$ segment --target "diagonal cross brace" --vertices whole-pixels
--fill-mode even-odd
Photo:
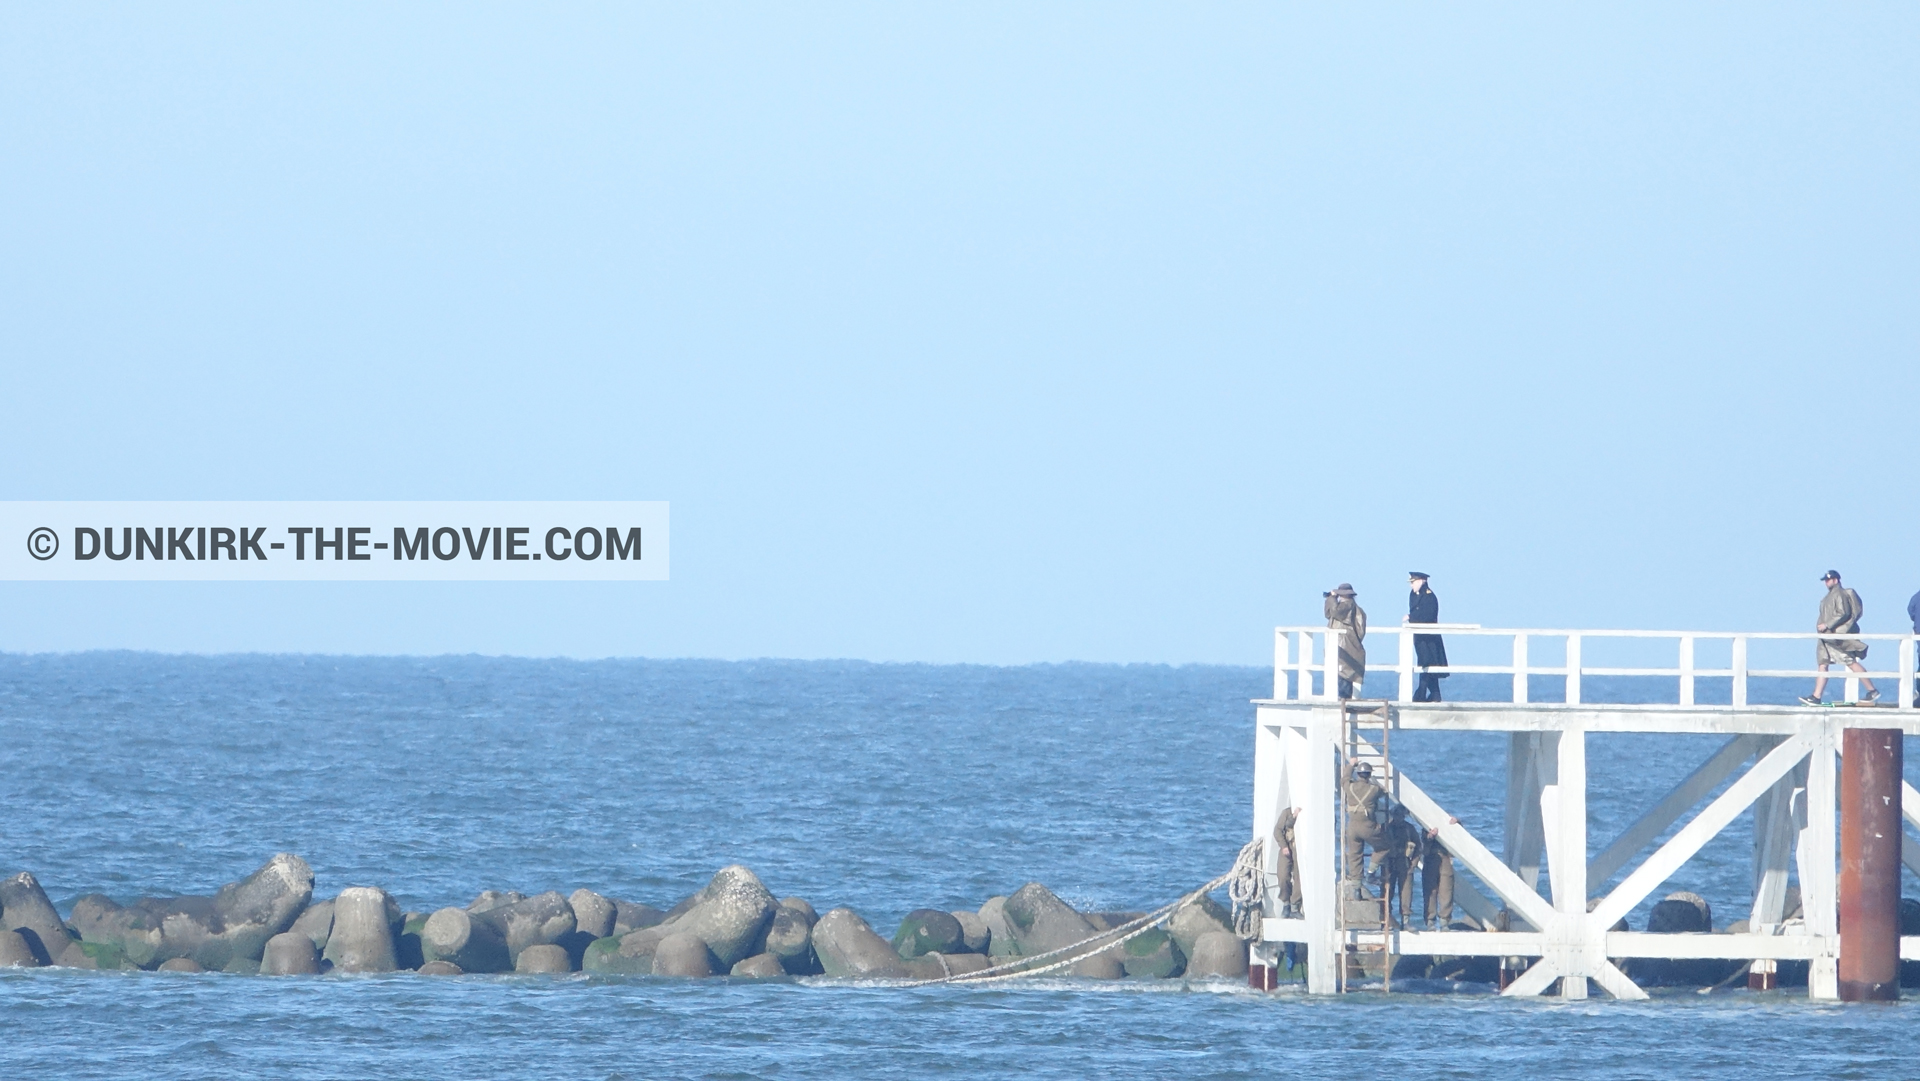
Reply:
[[[1422,825],[1437,829],[1440,841],[1456,859],[1476,875],[1516,913],[1537,929],[1545,930],[1557,916],[1551,904],[1530,888],[1509,868],[1460,824],[1450,821],[1451,816],[1402,771],[1398,771],[1401,801]],[[1363,740],[1368,757],[1379,757],[1378,750]]]
[[[1599,854],[1589,862],[1588,881],[1595,886],[1602,885],[1681,816],[1694,807],[1716,787],[1755,754],[1758,744],[1756,736],[1738,735],[1729,739],[1704,763],[1678,784],[1644,815],[1624,830]]]
[[[1538,960],[1501,992],[1504,997],[1520,997],[1536,996],[1544,993],[1555,979],[1567,975],[1549,959],[1543,957]],[[1591,977],[1618,1000],[1633,1001],[1648,1000],[1648,995],[1609,959]]]
[[[1912,784],[1903,780],[1902,799],[1902,813],[1906,822],[1920,828],[1920,790],[1916,790]],[[1920,844],[1902,830],[1902,863],[1915,874],[1920,876]]]
[[[1788,737],[1632,872],[1589,914],[1589,921],[1600,927],[1609,927],[1622,918],[1758,798],[1765,791],[1811,752],[1811,740],[1803,734]]]

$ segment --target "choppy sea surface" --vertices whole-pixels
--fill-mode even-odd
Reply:
[[[76,896],[207,893],[285,850],[309,860],[320,897],[353,885],[381,885],[412,909],[465,903],[483,889],[594,891],[666,907],[734,861],[753,867],[776,894],[857,908],[884,935],[913,907],[969,908],[1037,879],[1083,909],[1153,908],[1227,869],[1249,832],[1253,707],[1273,686],[1268,669],[1076,665],[1007,668],[826,662],[568,661],[491,658],[194,657],[101,653],[0,659],[0,874],[31,869],[64,911]],[[1108,984],[1059,979],[971,988],[565,977],[260,977],[0,970],[0,1076],[81,1078],[1232,1077],[1266,1074],[1456,1077],[1920,1077],[1920,1015],[1913,1006],[1815,1006],[1796,993],[1664,993],[1649,1003],[1513,1001],[1478,995],[1352,995],[1338,1001],[1186,981]],[[1713,737],[1591,736],[1591,831],[1596,849],[1716,747]],[[1506,744],[1501,736],[1404,733],[1393,746],[1407,773],[1497,848]],[[1742,917],[1749,898],[1749,831],[1743,819],[1654,894],[1689,888],[1711,900],[1718,925]]]

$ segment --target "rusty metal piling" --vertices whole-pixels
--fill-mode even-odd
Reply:
[[[1901,730],[1856,728],[1844,731],[1840,792],[1841,862],[1838,883],[1839,942],[1838,990],[1841,1001],[1896,1001],[1899,997],[1900,881],[1901,869],[1903,736]]]

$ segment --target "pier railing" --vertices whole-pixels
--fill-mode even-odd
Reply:
[[[1694,706],[1698,679],[1722,678],[1731,680],[1731,707],[1748,707],[1751,678],[1827,678],[1844,684],[1843,701],[1858,702],[1861,679],[1879,681],[1889,705],[1911,711],[1920,635],[1904,634],[1756,632],[1744,633],[1650,630],[1498,629],[1472,624],[1439,623],[1372,627],[1363,643],[1372,655],[1384,642],[1397,642],[1397,654],[1391,661],[1369,656],[1370,673],[1392,672],[1398,675],[1397,701],[1412,703],[1416,677],[1425,674],[1511,675],[1513,703],[1551,701],[1531,697],[1530,677],[1563,677],[1565,704],[1581,704],[1585,677],[1662,677],[1677,680],[1679,706]],[[1337,690],[1339,630],[1323,626],[1284,626],[1276,628],[1274,699],[1333,700]],[[1810,654],[1821,640],[1894,644],[1898,670],[1853,671],[1837,665],[1824,673],[1815,668],[1754,668],[1749,665],[1750,647],[1754,642],[1804,641]],[[1417,664],[1413,638],[1421,634],[1437,634],[1449,638],[1509,638],[1512,662],[1498,665],[1468,664],[1424,667]],[[1583,657],[1587,644],[1607,640],[1662,640],[1672,642],[1677,657],[1673,666],[1606,666],[1585,664]],[[1696,660],[1701,643],[1729,643],[1730,664],[1703,668]],[[1564,660],[1557,664],[1534,664],[1531,657],[1535,643],[1562,643]],[[1321,677],[1317,692],[1314,676]]]

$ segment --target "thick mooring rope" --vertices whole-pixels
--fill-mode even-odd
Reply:
[[[917,982],[924,984],[993,982],[1042,975],[1071,965],[1092,955],[1124,944],[1170,919],[1174,913],[1227,883],[1234,902],[1236,932],[1245,937],[1240,916],[1243,895],[1249,899],[1257,920],[1260,865],[1262,842],[1256,839],[1243,847],[1232,869],[1172,903],[1118,927],[1098,933],[1071,945],[1029,957],[1023,957],[978,972],[957,974]],[[1064,958],[1038,967],[1026,967],[1056,956]]]
[[[1244,939],[1256,936],[1260,932],[1264,909],[1262,902],[1264,892],[1263,873],[1263,840],[1256,838],[1243,847],[1236,860],[1228,886],[1229,896],[1232,902],[1235,933]]]

